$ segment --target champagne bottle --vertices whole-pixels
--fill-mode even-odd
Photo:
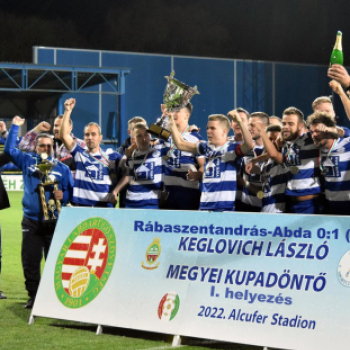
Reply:
[[[343,61],[342,42],[342,32],[338,30],[336,40],[330,59],[330,66],[333,66],[331,65],[336,64],[343,65]]]

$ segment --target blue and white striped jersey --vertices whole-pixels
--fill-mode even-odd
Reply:
[[[159,199],[163,184],[163,180],[165,164],[163,157],[169,149],[161,143],[144,152],[136,150],[133,154],[133,156],[127,159],[126,165],[129,169],[129,185],[127,189],[125,204],[126,208],[142,208],[146,207],[155,209],[159,207]]]
[[[342,138],[335,141],[334,147],[328,158],[327,157],[328,150],[324,149],[320,149],[320,161],[325,173],[324,174],[324,179],[325,195],[327,203],[327,214],[331,214],[350,215],[350,138]]]
[[[167,155],[169,158],[167,163],[165,169],[164,183],[168,192],[173,191],[177,191],[186,192],[187,189],[193,189],[199,191],[199,182],[188,181],[186,175],[190,169],[196,171],[196,167],[197,163],[196,159],[199,155],[188,152],[183,151],[179,151],[173,143],[170,136],[168,143],[163,141],[163,143],[168,149]],[[196,143],[203,139],[198,133],[194,132],[187,132],[182,135],[183,139],[188,142]]]
[[[267,162],[262,163],[261,167],[262,189],[264,196],[262,200],[262,207],[261,212],[278,213],[282,213],[286,211],[286,197],[285,193],[287,182],[287,178],[288,168],[282,165],[280,165],[271,158],[266,161]]]
[[[284,163],[288,168],[288,179],[286,191],[286,195],[293,196],[301,196],[313,194],[317,194],[322,192],[321,188],[320,173],[318,162],[319,151],[315,146],[312,139],[311,134],[308,132],[301,136],[295,141],[288,142],[282,149],[282,153],[284,158]],[[297,171],[296,175],[291,172],[296,169]]]
[[[233,211],[235,207],[236,186],[237,172],[237,163],[243,155],[239,143],[230,143],[229,141],[223,146],[219,147],[215,147],[207,142],[200,142],[197,146],[198,153],[206,156],[205,166],[205,170],[200,187],[201,193],[200,210],[227,211]]]
[[[100,150],[95,153],[89,153],[88,151],[77,144],[76,143],[71,153],[76,163],[76,171],[73,189],[73,195],[72,202],[78,205],[91,206],[99,206],[112,207],[113,205],[108,202],[108,195],[112,190],[112,183],[110,177],[110,173],[115,170],[123,156],[111,149],[104,151]]]

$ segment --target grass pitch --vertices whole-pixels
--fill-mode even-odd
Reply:
[[[0,348],[5,350],[34,349],[38,350],[47,349],[101,350],[106,349],[137,349],[154,350],[171,349],[171,337],[160,334],[118,328],[104,327],[102,335],[95,335],[97,326],[74,322],[41,318],[36,318],[34,325],[28,326],[30,311],[23,308],[28,298],[25,288],[20,255],[21,246],[22,192],[8,192],[12,208],[0,211],[0,221],[2,232],[2,270],[0,284],[0,288],[9,299],[0,301]],[[189,349],[194,350],[211,349],[256,350],[262,347],[225,343],[189,338],[183,338],[181,349]]]

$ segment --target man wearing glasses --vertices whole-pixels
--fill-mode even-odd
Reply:
[[[69,202],[72,191],[73,183],[71,172],[67,166],[53,158],[53,138],[48,134],[40,134],[35,141],[35,155],[30,155],[22,152],[15,147],[19,127],[26,121],[17,116],[13,118],[12,125],[7,137],[4,151],[23,172],[24,195],[22,201],[23,208],[22,233],[22,264],[24,273],[26,290],[28,291],[29,299],[25,307],[29,309],[33,306],[37,291],[40,279],[40,265],[42,258],[43,252],[46,259],[54,232],[55,226],[54,222],[45,223],[43,213],[38,185],[43,181],[43,174],[36,166],[45,159],[53,165],[48,175],[50,178],[54,176],[55,180],[58,184],[58,190],[54,190],[54,185],[43,186],[45,190],[46,204],[50,199],[59,200],[63,205]]]

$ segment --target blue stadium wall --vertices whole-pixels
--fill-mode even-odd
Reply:
[[[208,114],[219,113],[225,114],[231,109],[241,106],[250,112],[263,111],[269,114],[281,116],[282,112],[286,107],[295,106],[302,110],[306,116],[312,113],[311,103],[316,97],[331,94],[331,90],[328,85],[327,66],[319,66],[239,60],[144,54],[125,52],[102,51],[43,47],[34,47],[34,63],[73,66],[106,67],[122,67],[131,69],[131,74],[126,76],[125,85],[125,93],[123,97],[126,120],[121,120],[120,130],[111,130],[111,126],[108,122],[109,116],[115,112],[118,102],[116,96],[100,94],[77,94],[73,97],[77,98],[77,107],[73,115],[74,125],[74,133],[81,138],[83,127],[88,121],[101,122],[102,132],[110,137],[118,137],[122,142],[127,136],[127,120],[135,116],[142,116],[150,123],[154,122],[160,115],[160,106],[166,82],[164,76],[168,76],[174,69],[176,73],[175,78],[191,86],[197,85],[200,94],[193,97],[194,110],[190,121],[201,128],[201,134],[205,137],[206,122]],[[336,99],[335,105],[340,125],[349,125],[340,102]],[[110,89],[106,83],[102,85],[90,88],[95,91],[106,91]],[[69,95],[63,95],[61,103],[66,99]]]

